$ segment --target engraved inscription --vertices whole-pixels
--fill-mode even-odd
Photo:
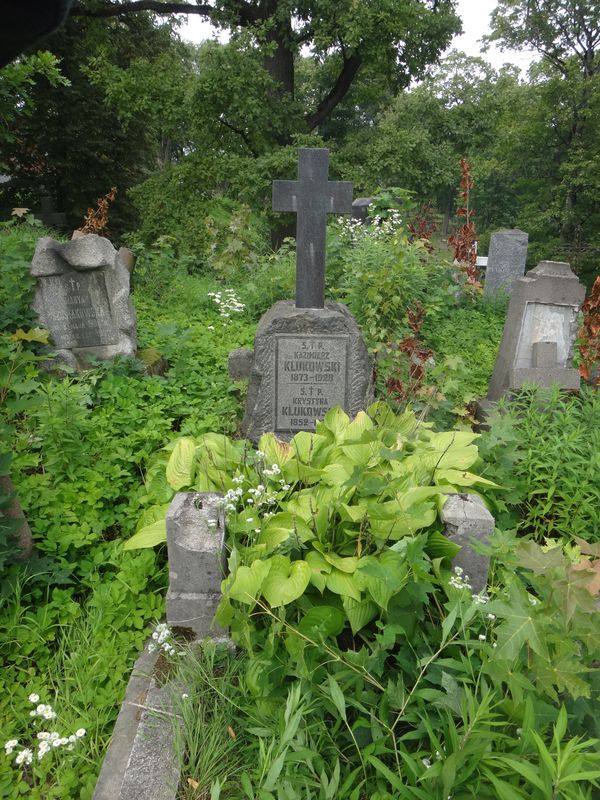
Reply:
[[[55,344],[59,348],[89,347],[116,344],[118,340],[118,335],[112,318],[104,276],[100,271],[76,273],[44,277],[42,285],[43,297],[47,323]]]
[[[344,407],[346,402],[348,335],[322,336],[312,334],[300,336],[282,334],[277,336],[276,357],[276,430],[283,431],[314,430],[316,421],[324,416],[329,409],[337,405]]]

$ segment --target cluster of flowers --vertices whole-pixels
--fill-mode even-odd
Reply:
[[[449,585],[457,589],[461,590],[466,589],[471,590],[472,586],[469,582],[469,576],[464,574],[464,570],[460,566],[455,566],[453,569],[454,575],[450,578]]]
[[[342,231],[342,235],[348,239],[355,245],[359,239],[366,237],[374,238],[374,239],[387,237],[395,233],[398,229],[403,227],[404,222],[400,213],[396,210],[391,210],[388,216],[384,218],[378,215],[375,216],[368,221],[372,224],[366,224],[358,219],[343,217],[338,218]]]
[[[152,635],[153,642],[148,645],[148,652],[154,652],[159,647],[162,651],[168,655],[183,655],[183,651],[178,652],[173,644],[168,640],[172,638],[172,631],[166,623],[158,623]]]
[[[39,762],[51,751],[64,747],[69,751],[73,750],[77,741],[86,736],[85,728],[80,728],[73,734],[69,736],[62,736],[56,731],[41,731],[37,733],[38,747],[36,757]],[[14,760],[15,764],[19,766],[31,764],[34,758],[34,752],[32,748],[22,746],[18,739],[11,739],[4,744],[5,755],[10,757],[15,749],[21,747]],[[47,720],[56,719],[56,713],[49,704],[39,704],[39,695],[32,693],[29,697],[30,702],[38,704],[34,710],[30,711],[30,716],[35,717],[39,716]]]
[[[208,296],[212,298],[215,303],[218,307],[220,316],[226,318],[230,317],[231,313],[240,313],[245,310],[245,305],[241,303],[232,289],[227,289],[222,292],[209,292]]]

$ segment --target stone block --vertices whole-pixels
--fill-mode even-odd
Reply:
[[[166,600],[167,621],[170,626],[192,629],[197,638],[203,638],[213,632],[219,635],[224,632],[213,624],[214,613],[221,597],[221,585],[225,570],[225,551],[224,547],[225,527],[221,505],[222,495],[217,493],[189,493],[181,492],[176,495],[171,503],[166,518],[169,567],[169,587]]]
[[[135,314],[130,298],[130,274],[110,241],[93,233],[62,243],[46,236],[38,241],[30,271],[37,280],[34,308],[40,325],[48,329],[58,358],[76,367],[84,367],[89,357],[107,359],[120,355],[134,355],[136,350],[136,323]]]
[[[253,350],[246,348],[237,348],[230,352],[228,358],[228,370],[230,377],[233,381],[244,380],[249,380],[253,368],[254,354]]]
[[[496,231],[491,236],[485,275],[484,292],[484,297],[495,297],[500,291],[510,295],[516,280],[524,275],[528,248],[528,234],[517,229]]]
[[[441,517],[445,527],[445,536],[462,548],[453,560],[453,566],[461,567],[468,578],[474,592],[478,593],[484,590],[487,584],[489,568],[489,556],[478,553],[473,549],[473,542],[488,544],[495,525],[493,517],[479,496],[470,494],[455,494],[448,497],[443,507]]]
[[[292,301],[279,301],[260,320],[255,338],[254,359],[242,431],[249,438],[256,441],[263,433],[272,431],[281,439],[288,440],[299,430],[313,431],[317,420],[322,418],[330,408],[340,405],[351,417],[371,404],[373,395],[372,364],[361,333],[353,317],[344,305],[328,302],[323,309],[295,307]]]

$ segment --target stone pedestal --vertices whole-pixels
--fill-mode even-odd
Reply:
[[[85,366],[88,357],[107,359],[121,355],[134,355],[136,351],[136,323],[135,314],[130,298],[130,273],[109,240],[91,233],[62,244],[47,236],[38,241],[30,271],[37,279],[34,307],[40,324],[49,330],[57,358],[77,368]]]
[[[189,493],[181,492],[176,495],[171,503],[166,518],[169,567],[169,587],[166,598],[167,622],[171,627],[190,628],[199,640],[211,634],[222,635],[223,631],[213,624],[214,615],[221,598],[221,585],[225,571],[225,552],[224,548],[225,526],[220,503],[223,495],[216,493]]]
[[[485,275],[484,296],[492,298],[502,292],[511,295],[515,281],[524,275],[528,248],[528,234],[518,229],[496,231],[491,236]]]
[[[474,593],[482,592],[487,586],[490,556],[476,552],[472,544],[477,543],[487,545],[494,530],[495,523],[493,517],[479,496],[470,494],[457,494],[449,496],[443,507],[441,517],[446,527],[445,534],[450,540],[461,547],[460,552],[453,558],[453,566],[461,567],[471,586]]]
[[[313,431],[317,420],[322,418],[330,408],[339,405],[351,416],[368,407],[373,398],[372,369],[371,361],[358,326],[347,308],[341,304],[327,303],[323,309],[296,308],[293,302],[281,301],[273,306],[260,320],[255,338],[254,358],[243,425],[243,434],[255,441],[265,432],[273,432],[281,439],[288,440],[299,430]]]
[[[516,281],[509,306],[502,340],[491,380],[487,400],[498,401],[503,395],[528,383],[546,387],[557,385],[567,389],[579,389],[580,379],[578,371],[571,367],[572,353],[577,331],[577,316],[585,296],[585,289],[571,270],[568,263],[546,261],[539,264],[524,277]]]

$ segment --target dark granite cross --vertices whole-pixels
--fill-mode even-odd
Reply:
[[[324,308],[324,299],[326,232],[326,214],[331,213],[352,213],[352,182],[328,182],[329,150],[320,148],[300,148],[299,153],[298,181],[273,181],[273,211],[297,212],[296,259],[296,308]]]

